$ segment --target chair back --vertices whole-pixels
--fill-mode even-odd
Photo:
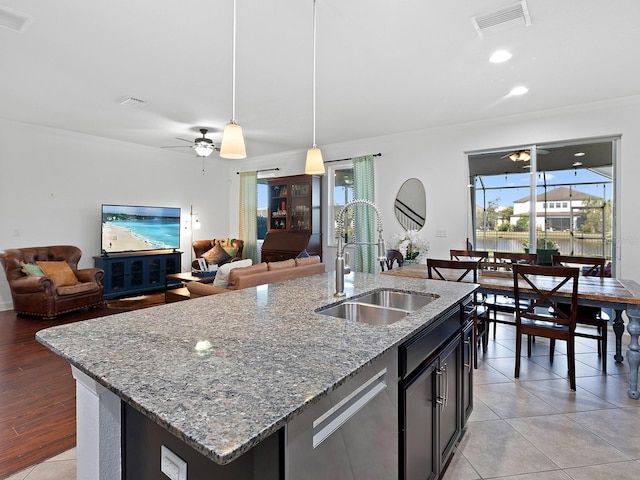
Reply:
[[[605,265],[605,257],[599,257],[575,256],[563,255],[552,255],[552,265],[557,266],[582,265],[588,267],[583,272],[583,276],[598,276],[602,279],[604,277]]]
[[[521,305],[516,311],[516,325],[520,324],[525,319],[534,322],[552,322],[556,324],[568,326],[570,331],[574,331],[576,322],[579,268],[569,267],[542,266],[519,264],[514,264],[513,268],[514,280],[514,294],[517,305]],[[571,287],[570,312],[564,311],[557,306],[559,302],[552,297],[567,284]],[[531,301],[527,304],[521,304],[520,299],[525,296]],[[569,298],[563,297],[562,303],[568,302]],[[522,294],[526,291],[526,295]]]
[[[465,282],[470,282],[477,283],[477,273],[479,261],[467,260],[444,260],[428,258],[427,260],[428,278],[448,281]]]
[[[474,261],[478,262],[478,269],[484,269],[489,261],[489,251],[471,250],[466,250],[450,249],[450,260],[469,261]]]
[[[494,263],[489,265],[493,268],[504,271],[512,271],[513,264],[520,264],[537,265],[537,253],[503,252],[494,252],[493,257]]]
[[[386,250],[386,260],[380,261],[381,270],[384,271],[386,266],[387,270],[391,270],[396,262],[398,267],[402,267],[404,262],[404,258],[400,251],[392,249],[388,249],[390,250]]]

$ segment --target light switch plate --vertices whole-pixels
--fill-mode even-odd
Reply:
[[[161,472],[165,474],[170,480],[187,480],[187,463],[163,444],[161,447]]]
[[[446,238],[448,234],[446,229],[437,229],[435,232],[435,236],[438,237]]]

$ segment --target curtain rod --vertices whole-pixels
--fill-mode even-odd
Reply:
[[[278,171],[280,170],[279,167],[275,167],[275,168],[262,169],[254,171],[257,172],[255,173],[270,171]],[[238,174],[243,173],[238,171],[239,172],[235,172]]]
[[[350,158],[341,159],[325,161],[324,163],[340,162],[341,161],[354,160],[352,159],[357,157],[352,157]],[[382,153],[378,153],[374,154],[371,154],[372,157],[381,157],[382,155]]]

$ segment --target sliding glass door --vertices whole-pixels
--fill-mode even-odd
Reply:
[[[473,230],[471,234],[475,248],[480,250],[521,252],[538,250],[540,263],[549,263],[551,253],[558,252],[569,255],[602,256],[611,261],[614,241],[614,182],[613,169],[617,139],[612,138],[557,144],[531,145],[497,151],[472,153],[468,155],[469,164]]]

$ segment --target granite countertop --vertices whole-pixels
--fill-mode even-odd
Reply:
[[[399,322],[386,326],[374,326],[313,313],[316,308],[341,300],[333,296],[335,289],[334,272],[134,311],[45,329],[37,332],[36,339],[198,451],[219,464],[230,463],[364,367],[371,361],[410,337],[450,306],[469,295],[478,285],[357,273],[345,276],[345,292],[348,297],[381,287],[438,294],[439,298]]]

